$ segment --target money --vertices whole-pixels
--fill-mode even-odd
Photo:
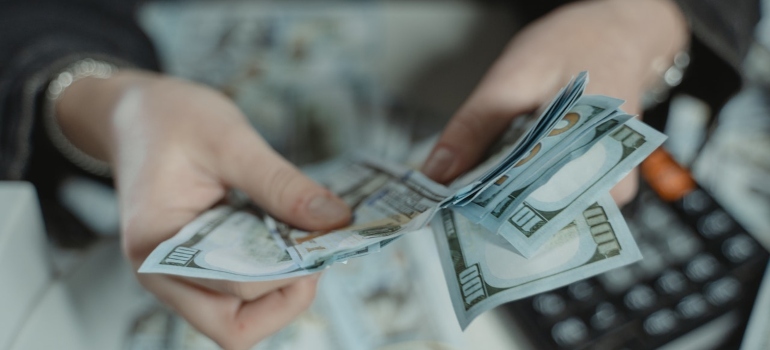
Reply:
[[[513,250],[502,237],[493,233],[450,210],[444,209],[434,217],[432,224],[446,281],[458,320],[463,329],[478,315],[501,304],[556,288],[639,260],[641,255],[628,229],[622,216],[609,195],[605,194],[598,201],[587,208],[570,223],[556,233],[532,259],[526,259]]]
[[[560,127],[554,129],[534,146],[528,156],[518,162],[501,177],[479,193],[474,200],[456,209],[474,222],[479,222],[506,197],[505,192],[510,192],[509,187],[522,183],[545,170],[559,166],[553,163],[565,158],[563,153],[570,151],[576,156],[587,150],[586,146],[591,145],[601,139],[603,134],[593,135],[589,133],[597,120],[601,121],[615,114],[622,101],[604,96],[589,96],[580,99],[577,104],[567,114],[562,117]],[[631,117],[622,113],[615,122],[619,124]],[[492,230],[497,231],[497,227],[487,227]]]
[[[405,234],[419,230],[432,222],[443,268],[457,317],[463,327],[479,314],[499,304],[562,286],[637,260],[640,254],[608,190],[664,141],[664,136],[618,109],[622,101],[604,96],[582,96],[589,76],[582,72],[544,109],[537,119],[521,119],[513,125],[530,127],[511,133],[503,141],[490,158],[448,187],[435,183],[414,169],[359,155],[338,159],[316,169],[316,180],[345,201],[353,211],[353,221],[346,227],[327,231],[307,232],[275,220],[248,203],[219,206],[202,214],[173,237],[159,245],[142,264],[139,273],[161,273],[190,277],[244,281],[264,281],[307,275],[324,269],[336,263],[378,252]]]
[[[535,154],[538,147],[538,142],[553,131],[561,120],[561,116],[570,109],[582,94],[588,81],[587,72],[582,72],[558,93],[556,97],[545,109],[532,127],[510,147],[506,147],[506,154],[492,164],[486,162],[482,165],[483,171],[481,176],[475,177],[461,176],[455,183],[465,184],[451,197],[442,202],[442,208],[451,205],[458,207],[463,206],[472,200],[482,192],[499,181],[512,168],[531,155]],[[471,171],[470,174],[477,174],[479,171]]]
[[[363,157],[358,157],[343,166],[335,175],[320,181],[350,206],[354,214],[354,222],[349,226],[338,230],[319,232],[308,232],[295,229],[268,218],[268,224],[274,231],[294,261],[302,267],[317,266],[328,260],[340,261],[370,253],[379,249],[404,233],[414,231],[424,227],[437,208],[439,202],[452,194],[447,188],[433,182],[417,171],[396,165],[373,160]]]
[[[482,225],[488,229],[497,231],[523,255],[529,257],[554,234],[601,194],[608,191],[665,140],[665,136],[637,120],[630,120],[610,133],[609,137],[603,137],[586,152],[555,171],[548,169],[538,180],[545,183],[540,185],[536,182],[513,188],[507,195],[483,221]]]
[[[354,222],[349,226],[333,231],[308,232],[290,227],[248,207],[220,206],[205,213],[186,226],[175,236],[159,245],[140,267],[139,273],[161,273],[203,278],[224,279],[238,281],[262,281],[300,276],[318,271],[332,264],[376,252],[403,234],[417,230],[425,226],[437,208],[439,202],[452,194],[447,188],[431,181],[417,171],[396,165],[373,161],[362,156],[338,161],[328,172],[329,176],[319,181],[337,194],[353,209]]]
[[[296,265],[284,248],[279,246],[265,224],[262,214],[249,209],[237,210],[228,206],[220,206],[204,213],[186,226],[172,238],[160,244],[148,257],[140,268],[139,273],[159,273],[198,278],[221,279],[243,282],[262,281],[308,275],[325,267],[320,265],[313,269],[303,269]]]

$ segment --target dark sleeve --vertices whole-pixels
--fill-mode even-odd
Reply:
[[[692,34],[690,48],[691,61],[681,84],[671,91],[671,96],[680,93],[692,95],[708,103],[714,113],[720,110],[729,98],[741,88],[743,81],[741,66],[754,39],[754,32],[760,16],[760,0],[672,0],[677,4],[688,21]],[[555,9],[573,1],[567,0],[552,0],[548,1],[516,1],[515,8],[524,19],[533,20]],[[645,122],[659,128],[664,127],[667,117],[668,101],[645,112]]]
[[[743,77],[742,64],[755,38],[755,30],[760,18],[760,0],[674,0],[679,6],[688,21],[692,34],[690,47],[691,61],[681,85],[672,90],[672,95],[679,93],[689,94],[704,101],[711,107],[712,112],[711,124],[716,121],[715,117],[724,105],[742,86],[744,81]],[[666,121],[668,102],[659,108],[659,127],[663,127]]]
[[[689,22],[694,39],[703,44],[721,59],[737,71],[740,67],[754,38],[754,30],[759,20],[760,14],[760,0],[673,0],[679,7]],[[527,18],[535,19],[562,5],[572,2],[568,0],[552,0],[550,1],[517,1],[516,8],[522,10]]]
[[[38,156],[40,140],[39,123],[43,91],[54,75],[69,65],[83,58],[90,57],[123,63],[143,69],[158,70],[158,62],[152,45],[135,21],[135,11],[138,1],[114,0],[0,0],[0,179],[16,180],[25,178],[32,159]]]
[[[754,39],[755,28],[760,18],[760,0],[675,0],[682,10],[690,25],[694,37],[701,42],[734,69],[739,70],[744,59]]]

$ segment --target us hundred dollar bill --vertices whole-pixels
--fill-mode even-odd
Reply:
[[[662,142],[665,137],[619,110],[620,100],[602,96],[581,96],[587,80],[587,73],[581,73],[545,108],[543,113],[509,146],[503,145],[500,152],[448,188],[432,181],[414,169],[363,156],[348,157],[334,161],[316,174],[316,180],[343,199],[353,211],[353,220],[349,226],[333,230],[308,232],[283,224],[251,207],[218,207],[203,214],[185,227],[175,236],[159,245],[142,265],[140,272],[172,274],[191,277],[252,281],[286,278],[311,273],[334,263],[377,252],[404,234],[423,228],[440,209],[449,207],[469,217],[491,232],[502,249],[536,260],[550,251],[543,249],[572,222],[579,227],[581,214],[604,193]]]
[[[529,179],[542,176],[542,172],[559,165],[558,162],[568,154],[580,149],[584,152],[594,143],[599,141],[603,134],[592,135],[591,131],[600,123],[607,119],[614,120],[615,125],[621,124],[631,117],[625,114],[619,114],[625,118],[617,120],[611,116],[618,113],[617,108],[622,104],[621,100],[603,96],[584,96],[561,118],[560,122],[534,145],[526,156],[513,165],[505,174],[482,191],[472,201],[461,207],[456,208],[465,216],[475,222],[479,222],[495,208],[500,202],[504,201],[512,186],[520,187]],[[489,229],[496,231],[497,227]]]
[[[177,235],[159,245],[140,267],[139,273],[161,273],[191,277],[245,281],[262,281],[301,276],[318,271],[334,263],[376,252],[403,234],[424,227],[437,208],[437,203],[451,194],[448,189],[427,179],[417,171],[386,162],[375,162],[361,156],[338,161],[321,182],[342,198],[353,210],[354,219],[351,225],[336,230],[311,232],[299,230],[279,222],[251,207],[220,206],[204,213],[182,229]]]
[[[379,161],[373,161],[365,157],[358,157],[344,165],[332,175],[320,181],[349,205],[353,212],[353,221],[350,226],[330,231],[306,232],[268,219],[268,224],[276,234],[278,240],[297,264],[303,267],[317,266],[329,260],[340,261],[377,251],[382,247],[405,233],[417,230],[425,226],[437,209],[439,202],[451,195],[450,190],[430,180],[420,173],[412,169]]]
[[[572,79],[541,112],[535,123],[510,147],[504,147],[508,150],[503,157],[497,158],[493,164],[484,164],[478,169],[470,171],[468,175],[473,174],[472,176],[461,176],[453,183],[459,185],[459,189],[453,196],[442,203],[442,208],[451,205],[457,207],[465,206],[469,202],[474,200],[479,194],[498,182],[501,177],[513,167],[522,164],[522,160],[530,155],[534,154],[533,149],[539,146],[541,140],[556,129],[563,128],[563,125],[559,125],[562,121],[562,115],[569,111],[581,97],[588,82],[588,72],[582,72]]]
[[[148,257],[139,269],[139,273],[161,273],[188,277],[229,280],[243,282],[262,281],[306,275],[324,269],[323,265],[312,268],[302,268],[294,262],[286,251],[275,240],[265,223],[262,214],[254,210],[238,209],[228,206],[219,206],[202,214],[173,237],[159,245]]]
[[[608,135],[602,138],[586,152],[560,168],[551,175],[543,176],[544,185],[535,182],[511,189],[503,200],[481,222],[483,226],[500,234],[525,257],[530,257],[561,228],[570,222],[601,195],[606,193],[665,140],[666,136],[635,119],[631,119]]]
[[[519,254],[500,236],[491,232],[449,209],[443,209],[434,217],[431,224],[435,237],[444,273],[457,319],[464,330],[476,316],[504,303],[547,291],[640,260],[641,254],[612,198],[607,194],[585,209],[570,223],[556,233],[532,259],[526,259]]]

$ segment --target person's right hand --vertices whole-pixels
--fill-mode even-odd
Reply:
[[[573,77],[581,71],[589,71],[591,81],[586,90],[587,94],[604,94],[625,100],[623,111],[637,115],[641,114],[641,98],[652,83],[660,79],[660,66],[665,67],[686,45],[689,35],[686,19],[676,4],[668,0],[594,0],[570,2],[528,25],[514,37],[471,95],[449,122],[422,169],[427,176],[438,182],[448,183],[477,164],[490,145],[505,131],[513,118],[532,111],[547,102]],[[624,205],[636,195],[637,181],[636,171],[632,171],[610,191],[617,204]]]
[[[345,224],[350,220],[350,210],[340,199],[304,176],[293,166],[274,152],[252,129],[240,111],[224,96],[206,87],[174,79],[136,71],[123,71],[108,79],[85,78],[77,81],[64,91],[56,106],[57,118],[66,136],[80,149],[111,164],[120,201],[121,225],[124,252],[136,270],[157,245],[172,236],[187,223],[222,199],[231,187],[245,192],[259,205],[275,217],[303,229],[314,230],[328,229]],[[183,278],[157,274],[136,274],[140,283],[202,332],[226,349],[246,349],[285,326],[310,305],[315,293],[317,276],[258,283],[245,283]]]

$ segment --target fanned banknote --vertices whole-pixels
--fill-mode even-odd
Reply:
[[[596,202],[590,205],[551,238],[532,259],[526,259],[511,249],[504,239],[450,210],[444,209],[433,218],[432,225],[451,298],[459,323],[464,328],[478,315],[501,304],[556,288],[639,260],[641,255],[622,216],[610,196],[606,194]]]
[[[222,205],[206,212],[187,225],[172,238],[160,244],[144,262],[139,272],[160,273],[199,278],[222,279],[245,282],[250,281],[261,281],[302,276],[320,270],[324,266],[318,266],[314,269],[303,269],[298,266],[278,243],[265,225],[262,214],[256,211],[247,209],[236,210],[235,208]]]
[[[435,183],[417,171],[393,164],[358,157],[343,164],[333,175],[321,180],[323,184],[345,201],[353,211],[354,220],[350,226],[336,230],[317,232],[308,232],[292,228],[268,218],[268,224],[295,262],[302,267],[317,266],[329,260],[342,261],[376,251],[404,233],[414,231],[424,227],[437,208],[439,202],[452,194],[446,187]]]
[[[615,114],[622,101],[604,96],[589,96],[581,99],[562,119],[562,125],[552,130],[533,147],[531,152],[517,163],[497,180],[481,191],[474,199],[466,205],[458,207],[458,211],[468,218],[475,222],[481,222],[488,213],[506,198],[506,190],[512,185],[523,182],[559,164],[552,164],[563,158],[570,151],[581,150],[584,146],[589,146],[598,141],[603,135],[595,135],[591,132],[597,121],[601,121]],[[619,116],[627,120],[630,116],[622,114]],[[571,148],[566,146],[576,143],[580,143]],[[498,227],[487,227],[495,232]]]
[[[449,205],[462,206],[471,201],[482,192],[500,180],[512,168],[525,163],[536,151],[540,140],[557,129],[557,124],[561,122],[561,116],[575,104],[582,94],[588,81],[588,72],[582,72],[566,86],[557,95],[542,112],[534,125],[523,135],[516,142],[512,147],[507,148],[506,155],[493,165],[484,168],[483,174],[475,178],[460,177],[460,182],[468,182],[451,197],[442,202],[442,208]]]
[[[394,164],[373,161],[365,157],[337,160],[334,169],[321,182],[343,199],[353,210],[354,221],[349,226],[330,231],[308,232],[292,228],[271,218],[248,206],[242,207],[220,206],[205,213],[186,226],[175,236],[159,245],[144,262],[139,271],[143,273],[163,273],[193,277],[249,281],[260,281],[293,277],[312,273],[334,263],[376,252],[403,234],[424,227],[438,207],[438,203],[452,194],[447,188],[431,181],[419,172]]]
[[[608,191],[665,140],[666,137],[637,120],[629,120],[608,133],[586,151],[558,168],[553,168],[542,171],[543,175],[533,182],[525,183],[520,186],[509,186],[508,190],[503,192],[504,198],[481,222],[484,227],[500,234],[524,256],[530,257],[561,227],[569,222],[600,195]]]

